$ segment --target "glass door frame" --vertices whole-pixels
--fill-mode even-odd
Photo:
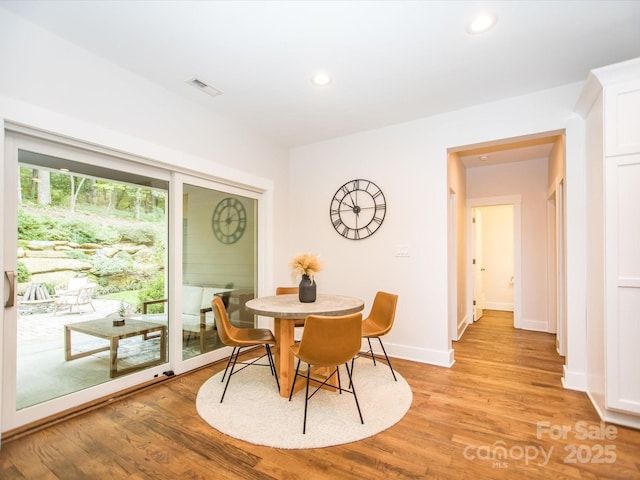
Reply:
[[[261,192],[231,185],[218,181],[175,172],[170,183],[170,219],[174,219],[170,228],[169,243],[174,246],[169,251],[169,263],[172,272],[168,279],[170,305],[169,310],[169,330],[180,331],[180,325],[182,305],[183,253],[183,225],[182,221],[183,211],[183,193],[185,184],[241,196],[257,200],[257,219],[256,232],[260,232],[262,217]],[[176,375],[193,369],[201,367],[229,356],[231,351],[230,347],[224,347],[184,360],[181,354],[172,357],[172,366]],[[259,258],[263,258],[264,252],[264,242],[260,242],[260,235],[256,234],[255,245],[256,264],[257,266],[256,277],[254,281],[254,290],[257,294],[259,281],[261,275]],[[173,335],[170,339],[170,352],[182,352],[181,336]]]
[[[4,154],[4,161],[0,171],[0,184],[6,188],[0,198],[0,206],[5,214],[3,222],[4,232],[17,232],[17,186],[15,180],[18,170],[17,150],[20,145],[46,145],[46,154],[67,156],[69,147],[85,150],[93,155],[104,155],[121,163],[119,168],[133,169],[142,175],[153,176],[158,175],[169,180],[168,220],[167,275],[169,293],[169,329],[174,332],[181,331],[180,322],[182,263],[182,184],[188,183],[257,199],[256,253],[257,270],[255,284],[256,296],[259,291],[259,280],[267,278],[270,271],[269,262],[257,260],[270,258],[267,254],[271,236],[265,227],[272,201],[272,184],[251,176],[248,182],[227,181],[223,178],[210,175],[194,176],[193,170],[158,162],[20,125],[5,122],[0,145]],[[6,309],[3,304],[0,337],[0,432],[7,432],[83,406],[102,398],[107,398],[118,392],[161,379],[170,371],[179,374],[223,358],[229,354],[224,347],[183,361],[181,335],[169,335],[169,359],[166,363],[111,380],[102,384],[16,411],[15,404],[16,388],[17,320],[17,305]],[[0,238],[0,257],[4,271],[17,271],[17,236],[4,234]],[[5,300],[8,294],[9,287],[5,279],[0,289]],[[58,143],[60,151],[56,152]]]

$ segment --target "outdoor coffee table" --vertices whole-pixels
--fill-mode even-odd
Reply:
[[[105,318],[64,325],[65,335],[64,339],[65,347],[65,360],[69,361],[104,351],[110,350],[110,377],[113,378],[136,370],[166,362],[166,326],[154,323],[133,319],[126,319],[124,326],[114,326],[112,318]],[[118,369],[118,348],[120,339],[130,338],[136,336],[143,336],[146,341],[149,333],[160,332],[160,358],[142,363],[129,367]],[[109,340],[110,345],[96,349],[73,354],[71,343],[71,331],[73,331]]]

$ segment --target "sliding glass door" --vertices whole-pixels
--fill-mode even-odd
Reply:
[[[178,352],[172,357],[171,368],[176,373],[182,373],[228,356],[230,351],[219,339],[211,306],[212,299],[220,297],[234,325],[248,327],[254,325],[254,316],[246,312],[243,305],[255,296],[257,281],[257,216],[258,194],[204,179],[175,173],[172,177],[172,197],[170,217],[177,219],[170,230],[169,243],[173,245],[169,271],[154,286],[155,298],[142,301],[140,320],[166,322],[170,331],[180,333],[172,335],[170,351]]]
[[[71,140],[67,142],[33,136],[17,127],[15,131],[5,132],[5,163],[1,172],[4,188],[3,249],[5,306],[2,321],[2,432],[8,431],[128,388],[199,367],[228,355],[228,349],[219,341],[210,305],[215,296],[221,298],[233,323],[239,326],[253,326],[253,316],[246,313],[244,303],[255,296],[257,281],[257,223],[259,194],[217,182],[156,168],[146,161],[87,146]]]
[[[54,411],[63,409],[155,377],[170,361],[168,324],[137,319],[141,303],[154,294],[153,288],[167,268],[169,173],[138,166],[119,158],[14,133],[6,136],[4,180],[5,192],[4,258],[15,275],[12,286],[17,302],[13,308],[5,308],[3,318],[3,430],[33,420]]]

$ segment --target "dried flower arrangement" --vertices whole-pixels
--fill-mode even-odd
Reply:
[[[314,280],[314,275],[322,270],[323,266],[318,255],[310,253],[297,254],[291,261],[290,266],[291,266],[293,275],[307,275],[313,283]]]

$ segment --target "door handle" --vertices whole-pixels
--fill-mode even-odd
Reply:
[[[5,303],[5,308],[9,308],[15,306],[15,282],[17,277],[14,271],[5,271],[5,275],[8,281],[9,285],[9,297]]]

